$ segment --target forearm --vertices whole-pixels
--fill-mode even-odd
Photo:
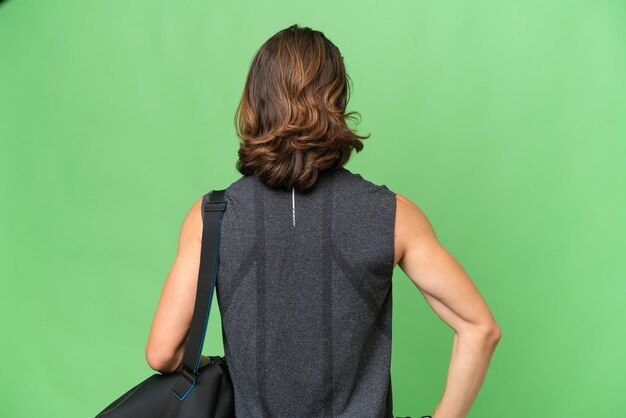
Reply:
[[[488,333],[466,332],[464,333],[455,333],[454,335],[450,365],[448,371],[444,393],[433,414],[433,418],[465,418],[471,407],[483,383],[492,357],[499,339],[496,334]]]
[[[183,365],[184,350],[180,349],[179,350],[176,355],[176,360],[175,358],[174,364],[176,364],[177,365],[173,371],[174,372],[178,372],[182,371]]]
[[[173,363],[176,365],[173,371],[174,372],[179,372],[182,370],[183,366],[183,360],[187,342],[186,338],[177,349],[176,354],[175,354]]]

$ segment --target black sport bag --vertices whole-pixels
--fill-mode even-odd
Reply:
[[[201,365],[201,360],[208,359],[201,354],[216,282],[218,263],[221,222],[226,206],[224,196],[225,190],[213,190],[203,196],[202,208],[203,214],[203,226],[201,256],[195,305],[181,372],[172,373],[156,373],[129,390],[95,417],[119,418],[234,418],[234,397],[232,384],[225,357],[211,355],[207,363]]]

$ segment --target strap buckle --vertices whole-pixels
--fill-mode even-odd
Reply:
[[[183,368],[180,377],[171,389],[175,396],[182,402],[190,392],[195,386],[197,382],[198,375],[188,371],[184,366]]]
[[[203,212],[215,211],[225,211],[226,205],[226,201],[208,201],[208,200],[204,202]]]

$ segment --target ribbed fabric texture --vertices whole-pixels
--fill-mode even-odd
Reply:
[[[384,185],[377,185],[344,168],[321,174],[314,189],[302,193],[269,188],[254,176],[242,176],[226,189],[227,208],[222,221],[216,294],[221,314],[225,353],[234,387],[236,417],[393,417],[390,368],[392,327],[392,280],[394,252],[395,194]]]

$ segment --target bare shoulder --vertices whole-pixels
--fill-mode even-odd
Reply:
[[[179,249],[188,245],[194,245],[201,242],[203,225],[202,214],[202,205],[203,199],[202,197],[196,200],[184,218],[180,233]]]
[[[394,236],[395,244],[394,265],[401,263],[407,247],[417,240],[421,240],[424,242],[438,242],[436,235],[431,223],[424,212],[411,200],[403,195],[396,193],[396,207],[395,234]]]

